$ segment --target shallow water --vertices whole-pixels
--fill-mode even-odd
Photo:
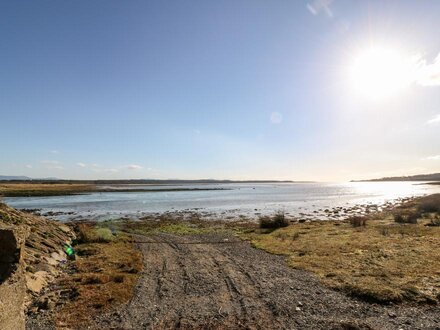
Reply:
[[[224,188],[228,190],[192,191],[130,192],[93,193],[85,195],[41,197],[15,197],[5,198],[5,202],[16,208],[41,209],[41,213],[54,212],[61,213],[51,217],[62,221],[78,219],[89,219],[104,220],[124,217],[137,218],[153,213],[185,211],[196,211],[210,218],[229,218],[243,216],[254,218],[262,214],[270,214],[281,210],[290,216],[317,219],[329,218],[329,213],[326,209],[340,208],[338,212],[331,212],[332,218],[342,218],[348,216],[355,208],[358,213],[364,212],[373,205],[378,205],[379,209],[391,202],[395,202],[408,197],[418,196],[431,193],[440,192],[440,186],[422,184],[418,182],[360,182],[358,183],[301,183],[261,184],[210,184],[170,186],[138,185],[130,186],[134,189],[205,188]]]

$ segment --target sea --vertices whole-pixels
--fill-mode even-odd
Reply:
[[[62,221],[81,220],[85,219],[101,221],[121,218],[126,219],[140,219],[149,215],[168,213],[197,213],[207,220],[212,219],[230,220],[239,218],[252,220],[262,216],[282,212],[293,218],[318,219],[343,219],[355,214],[367,214],[373,211],[378,211],[412,197],[435,193],[440,193],[440,185],[430,185],[423,182],[346,182],[342,183],[248,183],[160,185],[132,185],[112,187],[118,189],[124,189],[124,192],[101,192],[79,195],[40,197],[14,197],[4,198],[5,202],[14,208],[25,209],[38,209],[40,214]],[[210,189],[214,190],[202,190],[156,191],[162,189],[187,189]],[[155,191],[125,191],[128,189],[143,189]]]

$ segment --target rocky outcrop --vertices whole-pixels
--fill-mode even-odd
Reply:
[[[0,328],[7,330],[23,329],[25,323],[24,308],[25,310],[26,283],[24,273],[24,264],[22,258],[22,253],[24,246],[25,239],[28,235],[27,228],[10,226],[0,223],[0,313]]]
[[[21,250],[18,244],[18,241],[12,229],[0,229],[0,284],[4,282],[16,269],[20,259],[20,254]]]
[[[24,312],[27,304],[45,288],[51,282],[59,275],[61,266],[66,257],[63,251],[63,245],[66,243],[70,244],[74,236],[73,232],[68,226],[37,216],[12,209],[4,204],[0,204],[0,330],[16,330],[25,328],[25,316]]]

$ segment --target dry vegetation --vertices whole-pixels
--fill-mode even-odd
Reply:
[[[98,192],[147,192],[154,193],[152,192],[179,191],[197,191],[220,190],[229,190],[226,188],[189,188],[185,187],[181,188],[177,188],[173,187],[169,188],[137,188],[133,185],[128,184],[125,186],[130,186],[132,187],[120,188],[96,185],[91,183],[59,183],[55,182],[35,183],[30,182],[24,183],[19,183],[15,182],[11,183],[0,182],[0,196],[9,197],[22,197],[45,196],[59,196],[83,194]]]
[[[42,196],[72,195],[77,194],[86,193],[96,190],[95,185],[89,184],[77,184],[43,183],[0,183],[0,196],[11,197],[19,197]]]
[[[440,227],[435,226],[440,208],[440,195],[432,195],[406,204],[393,210],[393,214],[385,213],[370,216],[368,222],[363,218],[345,221],[326,221],[299,223],[267,233],[261,232],[249,233],[242,235],[257,247],[276,254],[287,255],[289,266],[315,272],[326,285],[369,301],[388,303],[389,302],[414,301],[437,304],[440,300]],[[406,214],[410,220],[400,224],[393,219],[395,214]]]
[[[133,221],[127,219],[106,221],[101,223],[101,226],[116,231],[123,232],[128,234],[153,235],[160,233],[167,233],[183,235],[196,234],[200,234],[225,231],[232,232],[245,232],[252,231],[256,228],[256,224],[251,222],[247,219],[225,221],[213,220],[208,220],[201,218],[197,212],[178,212],[173,214],[166,214],[145,216],[139,220]]]
[[[285,216],[284,212],[277,212],[274,216],[270,217],[271,216],[264,216],[259,218],[259,224],[260,228],[265,229],[275,229],[279,228],[286,227],[290,224],[288,220]]]
[[[80,244],[76,246],[78,256],[72,267],[72,274],[64,276],[59,283],[64,292],[68,292],[69,298],[56,313],[56,321],[57,327],[67,327],[73,329],[80,329],[87,328],[94,316],[110,310],[116,306],[126,302],[131,298],[133,289],[142,266],[142,258],[140,254],[126,236],[119,234],[114,234],[107,228],[101,228],[91,224],[81,224],[77,229]]]
[[[244,231],[249,226],[253,229],[254,225],[247,225],[240,223],[208,222],[199,220],[195,218],[184,222],[180,220],[165,217],[158,221],[109,221],[97,224],[87,223],[82,223],[76,226],[78,243],[75,247],[78,254],[77,260],[73,264],[71,275],[66,275],[59,283],[63,290],[69,293],[69,298],[56,313],[56,321],[57,327],[66,327],[74,329],[84,329],[93,324],[93,318],[111,310],[131,299],[138,275],[142,267],[142,257],[139,251],[135,249],[130,237],[127,233],[133,234],[152,235],[160,233],[169,233],[183,235],[203,234],[213,232],[236,230]]]

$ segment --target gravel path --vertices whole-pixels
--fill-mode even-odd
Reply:
[[[154,236],[137,236],[138,245],[143,254],[144,269],[136,286],[133,299],[129,303],[110,314],[102,316],[95,320],[95,328],[108,329],[397,329],[440,329],[440,308],[436,306],[384,306],[364,303],[323,287],[315,277],[309,273],[289,268],[282,257],[269,254],[253,248],[247,243],[227,234],[179,235],[163,234]]]

